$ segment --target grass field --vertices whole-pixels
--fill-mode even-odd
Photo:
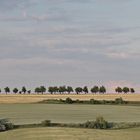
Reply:
[[[47,119],[52,121],[53,122],[62,122],[69,123],[84,122],[88,120],[95,120],[96,116],[102,115],[107,121],[116,122],[140,122],[140,106],[130,106],[110,105],[82,105],[56,104],[0,104],[0,118],[9,118],[12,122],[16,124],[33,123],[37,123]]]
[[[63,95],[57,94],[59,95],[49,95],[51,94],[45,95],[13,95],[11,94],[7,95],[1,94],[0,97],[0,103],[32,103],[37,102],[48,99],[66,99],[68,97],[72,98],[74,100],[78,99],[81,100],[89,100],[93,98],[97,100],[115,100],[117,98],[122,97],[124,100],[129,101],[140,101],[140,94],[103,94],[105,95],[99,94],[101,95],[97,94],[96,95],[94,94],[88,94],[84,95],[86,94],[78,95],[74,94],[68,95],[67,94]]]
[[[57,140],[55,139],[60,140],[139,140],[140,138],[140,128],[129,129],[115,130],[100,130],[86,129],[82,129],[76,128],[78,129],[70,128],[30,128],[27,129],[21,129],[4,132],[0,133],[0,140]]]

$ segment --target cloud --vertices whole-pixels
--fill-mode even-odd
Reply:
[[[131,56],[137,57],[139,56],[138,52],[139,48],[138,47],[135,49],[129,46],[135,41],[134,39],[126,36],[122,36],[121,34],[124,34],[124,30],[123,29],[122,33],[112,29],[108,30],[103,33],[104,29],[96,29],[95,31],[91,31],[87,28],[84,29],[73,26],[68,27],[66,26],[64,27],[60,25],[58,26],[52,26],[46,27],[42,26],[42,28],[38,27],[38,25],[26,28],[28,27],[25,28],[21,26],[17,27],[4,29],[3,33],[4,32],[8,32],[12,34],[8,35],[6,34],[0,35],[1,45],[1,46],[5,46],[5,48],[1,47],[0,48],[1,51],[3,51],[3,56],[10,57],[17,57],[15,56],[21,57],[26,56],[33,57],[31,56],[37,57],[41,55],[45,56],[46,55],[51,55],[55,53],[56,55],[67,57],[66,55],[64,56],[64,54],[71,55],[78,54],[78,55],[87,54],[96,55],[104,57],[105,56],[109,58],[122,59],[126,59],[130,57]],[[126,30],[127,34],[132,32],[129,30],[130,29]],[[7,49],[8,51],[9,49],[8,54],[7,53]]]
[[[124,59],[126,59],[130,56],[126,53],[122,53],[124,52],[118,53],[120,52],[116,53],[118,52],[111,52],[113,53],[108,53],[107,56],[113,58]]]
[[[11,58],[7,59],[1,59],[0,62],[1,66],[4,67],[13,67],[20,66],[24,66],[24,65],[28,66],[32,65],[30,66],[36,65],[34,66],[41,65],[69,65],[77,63],[77,62],[80,63],[80,61],[76,61],[64,59],[60,59],[45,57],[32,57],[32,58],[16,59],[13,58],[9,59]]]
[[[33,5],[33,1],[29,0],[11,0],[13,1],[9,0],[0,0],[0,11],[5,11],[5,12],[9,11],[14,10],[17,8],[23,8],[31,4],[32,3]]]
[[[32,81],[39,84],[44,82],[60,84],[64,82],[75,85],[82,84],[106,83],[109,81],[131,81],[137,84],[139,83],[139,79],[137,75],[139,75],[139,67],[138,63],[140,60],[139,35],[140,37],[139,26],[139,22],[134,15],[134,13],[130,13],[130,6],[131,8],[130,0],[117,1],[111,0],[87,0],[89,1],[81,0],[6,0],[4,1],[0,0],[0,56],[1,74],[0,72],[1,81],[8,85],[9,81],[18,79],[18,83],[28,83],[29,80],[32,85]],[[125,9],[124,13],[119,9]]]

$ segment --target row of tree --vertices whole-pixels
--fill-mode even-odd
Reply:
[[[54,86],[56,87],[50,87],[48,88],[48,92],[52,94],[55,93],[61,93],[59,94],[63,93],[67,93],[66,92],[69,94],[72,92],[76,92],[77,94],[84,93],[86,94],[89,93],[89,88],[88,90],[87,86],[82,87],[84,88],[80,87],[77,87],[74,89],[70,86],[65,87],[67,86],[62,86],[58,87]],[[98,93],[96,92],[105,93],[106,92],[106,88],[104,86],[98,87],[99,86],[94,86],[91,90],[92,93]]]
[[[118,87],[114,90],[118,93],[122,93],[122,92],[126,93],[131,92],[131,93],[135,93],[135,92],[134,88],[122,87],[124,88]]]
[[[104,86],[98,87],[100,86],[95,86],[90,89],[90,91],[89,90],[87,86],[82,87],[84,88],[80,87],[76,87],[75,90],[73,87],[69,86],[58,86],[60,87],[54,86],[52,87],[51,85],[49,88],[48,86],[48,91],[50,94],[61,93],[59,94],[67,93],[69,94],[75,92],[76,94],[85,93],[85,94],[89,93],[89,92],[97,94],[95,93],[102,93],[102,94],[106,93],[106,88]],[[122,87],[124,88],[118,87],[115,90],[115,92],[120,93],[129,93],[127,92],[135,93],[135,92],[134,88]],[[27,94],[25,93],[31,94],[31,90],[27,90],[25,86],[23,86],[20,91],[18,88],[15,88],[11,91],[16,94],[18,93],[21,94]],[[46,92],[47,90],[45,86],[39,86],[41,87],[36,87],[34,91],[34,92],[38,94],[40,93],[42,94]],[[5,87],[4,90],[6,94],[11,92],[10,88],[9,87]],[[2,92],[1,88],[0,90],[0,94]]]

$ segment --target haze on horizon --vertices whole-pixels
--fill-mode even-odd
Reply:
[[[106,85],[110,90],[116,86],[128,86],[133,87],[140,91],[140,77],[139,79],[140,71],[140,20],[139,16],[140,10],[139,6],[140,2],[139,0],[66,0],[0,0],[0,82],[0,87],[8,86],[15,87],[24,85],[30,87],[42,85],[50,86],[51,85],[64,85],[81,86],[85,85],[89,86],[96,85]]]

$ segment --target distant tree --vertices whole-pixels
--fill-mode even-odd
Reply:
[[[0,94],[2,92],[0,88]]]
[[[67,91],[70,95],[71,92],[73,92],[73,88],[70,86],[67,87]]]
[[[40,87],[36,87],[35,89],[35,93],[39,94],[41,92]]]
[[[85,94],[88,93],[88,89],[86,85],[83,89],[83,91]]]
[[[84,90],[80,87],[76,87],[78,88],[75,88],[75,92],[78,94],[82,92]]]
[[[123,90],[124,93],[128,93],[130,91],[128,87],[124,87]]]
[[[114,90],[118,93],[122,93],[123,91],[124,90],[120,87],[118,87]]]
[[[9,87],[5,87],[4,89],[6,94],[10,92],[10,88]]]
[[[46,88],[44,86],[40,86],[40,91],[43,95],[44,92],[46,92]]]
[[[106,92],[106,88],[103,86],[102,86],[99,88],[99,92],[104,94]]]
[[[134,88],[130,88],[130,92],[132,93],[136,93],[135,92]]]
[[[97,86],[93,86],[95,87],[91,88],[91,92],[94,93],[100,92],[99,91],[99,87]]]
[[[13,90],[13,94],[14,92],[15,94],[18,93],[18,89],[16,88],[14,88]]]
[[[59,88],[57,86],[51,87],[52,86],[48,87],[48,92],[52,94],[55,93],[59,92]]]
[[[54,89],[54,87],[48,87],[48,92],[52,94],[55,92]]]
[[[53,89],[54,89],[54,93],[55,93],[59,92],[59,88],[56,86],[54,86]]]
[[[66,92],[67,91],[66,86],[60,86],[59,88],[59,92],[60,94]]]
[[[31,90],[26,91],[29,93],[27,94],[31,94]]]
[[[24,85],[22,88],[22,92],[25,94],[27,91],[26,87]]]

